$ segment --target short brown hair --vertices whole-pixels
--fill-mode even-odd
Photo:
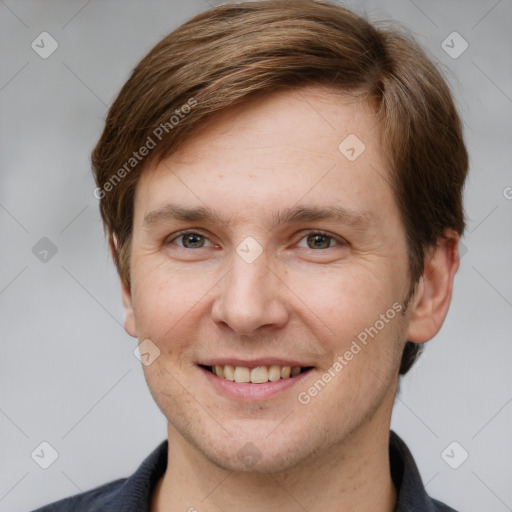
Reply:
[[[168,156],[212,114],[242,102],[251,95],[268,93],[310,84],[321,84],[346,93],[352,93],[375,106],[389,166],[392,171],[391,185],[404,222],[408,250],[411,287],[415,285],[423,273],[425,249],[436,244],[447,227],[461,234],[465,226],[462,199],[462,191],[468,167],[468,158],[462,135],[462,126],[449,89],[440,73],[418,45],[400,30],[373,25],[363,18],[334,3],[308,0],[262,0],[221,5],[201,13],[161,40],[138,64],[110,108],[102,135],[91,156],[101,214],[111,247],[116,238],[115,264],[123,282],[130,287],[130,248],[132,231],[134,192],[142,170]],[[417,358],[421,345],[407,342],[399,373],[405,374]]]

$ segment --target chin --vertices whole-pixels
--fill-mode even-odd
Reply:
[[[316,451],[323,451],[321,445],[323,440],[318,438],[311,433],[297,428],[286,428],[283,424],[276,428],[278,422],[274,421],[261,423],[253,420],[242,420],[225,425],[231,436],[224,430],[221,436],[217,429],[209,430],[209,434],[193,429],[181,433],[192,446],[205,458],[214,465],[227,471],[239,473],[268,474],[274,474],[292,469],[295,465],[300,465]]]
[[[203,451],[204,455],[215,465],[225,470],[238,473],[267,474],[277,474],[291,469],[302,462],[306,454],[297,451],[297,446],[291,442],[286,445],[272,446],[267,445],[263,451],[258,448],[256,443],[249,441],[238,448],[238,444],[227,446],[223,449],[218,449],[212,450],[210,446],[207,450]]]

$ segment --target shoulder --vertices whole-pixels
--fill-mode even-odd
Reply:
[[[457,512],[456,510],[441,502],[437,500],[431,498],[433,504],[434,504],[436,512]]]
[[[103,511],[107,512],[111,503],[117,498],[124,483],[128,479],[122,478],[102,485],[88,491],[65,498],[53,503],[37,509],[33,512],[96,512]]]
[[[390,430],[390,442],[389,449],[391,474],[397,493],[397,504],[394,512],[422,511],[420,512],[457,512],[456,510],[439,501],[434,499],[427,494],[417,466],[411,453],[404,441],[394,432]]]
[[[63,499],[40,508],[32,512],[147,512],[149,509],[152,493],[157,483],[166,471],[168,443],[166,439],[149,455],[129,478],[121,478],[102,485],[85,492]]]

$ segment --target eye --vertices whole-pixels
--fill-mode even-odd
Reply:
[[[205,241],[210,241],[207,237],[197,232],[191,231],[186,232],[182,232],[175,236],[166,243],[177,245],[186,249],[197,249],[205,247]],[[182,244],[175,243],[176,240],[181,240]]]
[[[332,247],[336,244],[340,246],[346,246],[347,242],[342,239],[337,238],[325,232],[319,231],[309,233],[301,239],[297,246],[304,248],[315,249],[327,249]],[[195,231],[180,232],[167,242],[165,243],[176,245],[179,247],[186,249],[198,249],[208,247],[216,247],[205,235]],[[303,240],[304,240],[307,246],[303,245]],[[176,241],[181,241],[181,243],[177,243]]]
[[[305,240],[307,245],[306,248],[315,249],[327,249],[332,247],[331,242],[334,242],[341,246],[347,245],[347,243],[341,239],[337,240],[331,235],[327,233],[323,232],[311,232],[300,240]],[[301,247],[305,247],[299,243],[298,246]]]

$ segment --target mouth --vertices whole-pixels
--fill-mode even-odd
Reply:
[[[291,366],[275,364],[250,367],[226,364],[224,365],[218,364],[210,366],[199,364],[200,367],[222,380],[239,383],[264,384],[270,382],[275,382],[283,380],[293,379],[300,375],[313,370],[314,366]]]

